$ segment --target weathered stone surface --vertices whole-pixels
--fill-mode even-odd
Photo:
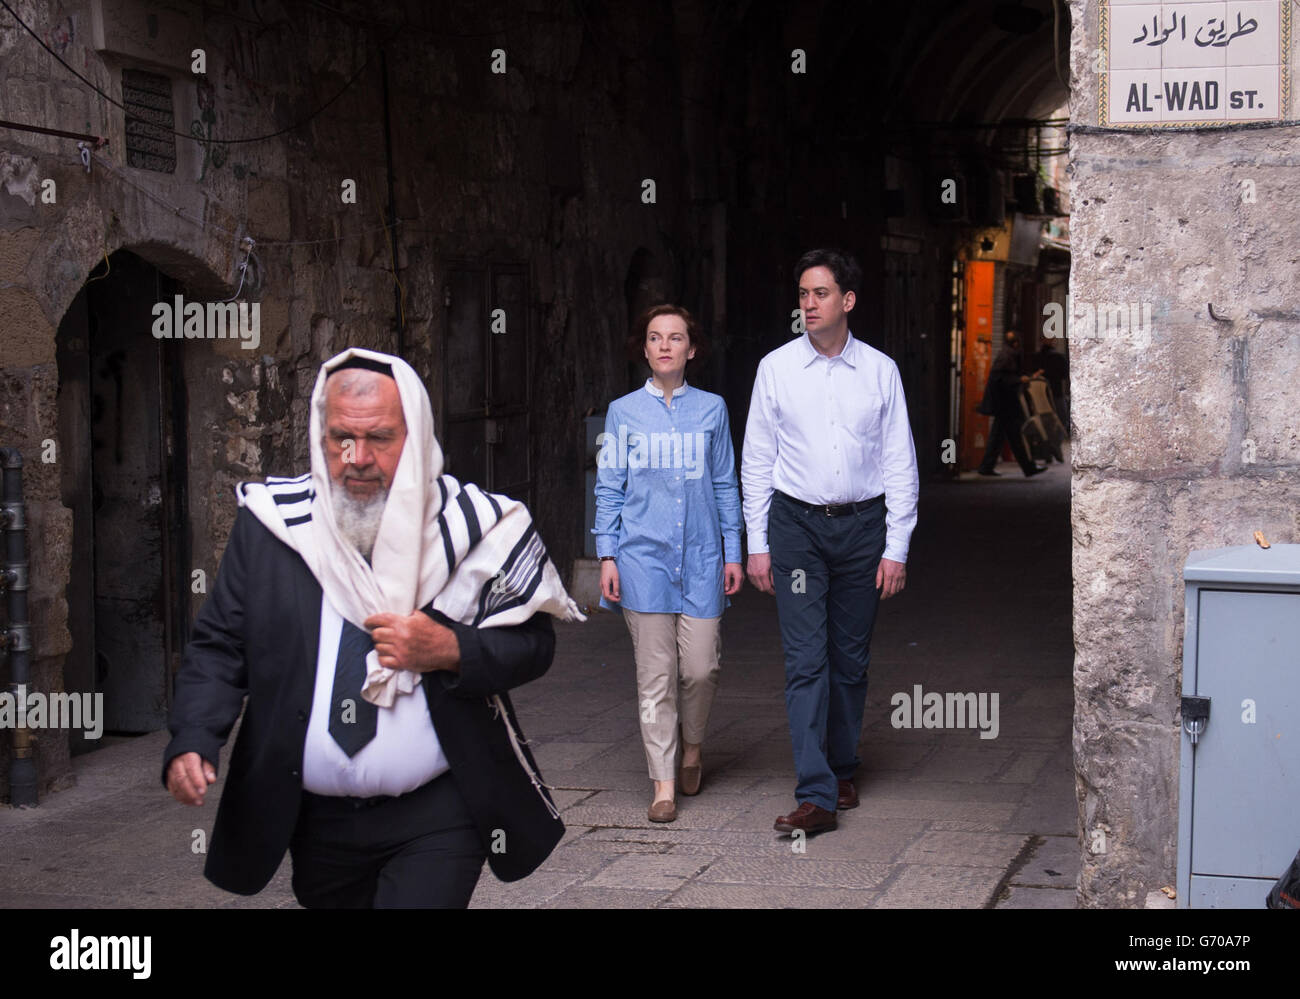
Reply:
[[[37,301],[31,293],[19,287],[0,288],[0,326],[4,331],[4,349],[6,370],[13,370],[50,363],[55,359],[53,329],[44,317]]]

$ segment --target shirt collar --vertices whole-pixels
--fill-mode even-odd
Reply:
[[[645,384],[645,389],[651,394],[661,399],[664,398],[664,392],[654,385],[652,378],[648,378]],[[687,383],[683,380],[683,384],[673,391],[673,399],[685,393],[688,387]]]
[[[855,346],[856,341],[850,329],[846,341],[840,353],[834,358],[827,358],[818,351],[812,343],[810,335],[806,330],[801,339],[803,346],[804,368],[819,358],[831,363],[837,359],[841,359],[851,367],[857,368],[857,352]]]

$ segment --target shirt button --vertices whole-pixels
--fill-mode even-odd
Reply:
[[[678,498],[677,501],[678,505],[679,504],[682,502],[681,498]]]

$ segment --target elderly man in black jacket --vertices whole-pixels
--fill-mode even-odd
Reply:
[[[295,895],[307,907],[465,907],[486,859],[501,880],[522,879],[542,862],[563,835],[563,826],[521,733],[506,691],[546,673],[555,651],[551,614],[579,620],[522,505],[444,476],[427,395],[414,372],[397,357],[352,348],[323,365],[312,403],[312,472],[297,478],[240,484],[239,509],[213,592],[200,611],[177,678],[162,782],[181,803],[200,806],[216,776],[219,751],[243,710],[210,844],[204,874],[218,886],[244,895],[261,891],[290,851]]]

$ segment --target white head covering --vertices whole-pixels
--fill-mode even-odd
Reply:
[[[406,615],[431,605],[456,621],[482,627],[521,623],[540,610],[567,620],[586,620],[563,586],[523,504],[442,475],[443,454],[434,434],[432,410],[424,385],[414,370],[400,357],[352,347],[325,362],[318,376],[310,410],[311,491],[304,494],[308,476],[240,484],[236,495],[264,525],[301,555],[337,612],[360,629],[371,615],[384,612]],[[406,438],[389,490],[369,564],[339,529],[334,516],[328,465],[324,450],[324,404],[327,380],[343,363],[358,359],[389,367],[396,382],[406,425]],[[417,689],[421,674],[380,666],[373,650],[368,656],[363,698],[389,707],[397,695]]]

